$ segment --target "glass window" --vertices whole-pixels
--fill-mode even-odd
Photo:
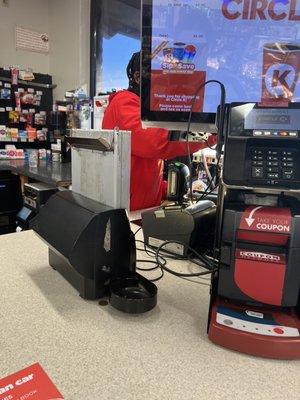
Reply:
[[[127,64],[133,53],[140,50],[140,18],[141,4],[140,0],[97,0],[96,4],[101,22],[98,21],[98,30],[97,34],[98,40],[98,50],[96,72],[96,93],[102,93],[116,89],[123,89],[128,87],[128,81],[126,71]]]

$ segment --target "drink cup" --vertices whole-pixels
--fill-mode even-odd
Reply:
[[[29,153],[29,167],[32,168],[37,168],[38,164],[38,150],[30,150]]]
[[[300,43],[282,43],[279,42],[275,43],[268,43],[264,45],[263,52],[262,92],[262,102],[281,100],[288,102],[293,99],[296,87],[298,83],[300,70]]]
[[[174,59],[178,61],[182,61],[184,57],[185,51],[185,43],[177,42],[175,43],[174,44],[173,51],[173,55]]]

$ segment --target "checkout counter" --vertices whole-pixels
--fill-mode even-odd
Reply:
[[[71,176],[71,163],[65,163],[55,162],[49,163],[41,159],[36,169],[29,166],[29,162],[26,160],[0,160],[0,171],[9,171],[22,177],[34,179],[34,180],[58,187],[69,187],[72,181]]]
[[[58,261],[63,261],[66,275],[69,264],[89,262],[88,272],[92,277],[94,273],[94,254],[84,254],[88,259],[77,260],[76,250],[83,243],[81,235],[78,242],[70,235],[67,241],[61,240],[60,246],[55,242],[55,237],[48,237],[52,250],[31,231],[0,237],[1,281],[1,292],[0,311],[2,328],[0,336],[2,343],[0,374],[4,376],[37,362],[41,364],[66,399],[77,399],[81,398],[100,399],[105,398],[129,400],[134,398],[169,399],[176,400],[182,398],[182,393],[188,399],[203,398],[213,398],[231,399],[234,393],[237,398],[247,397],[255,400],[297,398],[296,382],[299,375],[299,364],[289,362],[288,372],[286,363],[247,357],[210,345],[206,331],[210,284],[209,278],[184,279],[179,282],[176,277],[166,273],[162,284],[158,283],[160,292],[159,305],[147,313],[136,315],[125,315],[111,304],[104,307],[96,300],[84,300],[78,296],[78,291],[49,266],[49,252]],[[109,206],[96,209],[93,199],[88,207],[81,204],[82,194],[77,194],[72,200],[72,207],[79,211],[76,225],[80,232],[82,226],[88,226],[87,234],[97,226],[98,219],[111,217],[116,212]],[[59,197],[60,208],[55,221],[48,221],[49,225],[59,223],[65,203],[71,201],[69,191],[61,191],[50,198]],[[193,264],[183,260],[170,260],[170,267],[182,272],[193,272]],[[101,240],[101,250],[110,243],[111,235],[104,233]],[[137,259],[149,260],[148,256],[137,249]],[[142,273],[149,279],[154,278],[152,272]],[[141,230],[135,238],[143,240]],[[146,262],[139,265],[145,268],[150,267]],[[70,225],[66,224],[62,227],[67,232]],[[122,226],[128,231],[126,223]],[[130,226],[136,232],[137,227]],[[49,206],[56,206],[51,202]]]

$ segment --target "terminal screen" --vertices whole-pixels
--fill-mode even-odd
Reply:
[[[258,102],[265,106],[285,107],[288,102],[300,102],[300,0],[154,0],[145,2],[151,5],[151,53],[150,112],[189,112],[196,89],[201,83],[210,80],[219,80],[225,85],[227,93],[227,102]],[[219,103],[219,87],[211,85],[197,95],[194,112],[214,113]]]

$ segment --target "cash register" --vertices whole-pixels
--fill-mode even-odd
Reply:
[[[30,220],[36,216],[40,210],[42,206],[46,203],[51,196],[58,191],[58,189],[42,182],[36,182],[34,183],[25,183],[24,188],[24,204],[22,208],[18,213],[16,219],[17,225],[21,230],[25,230],[29,229],[29,224]]]

